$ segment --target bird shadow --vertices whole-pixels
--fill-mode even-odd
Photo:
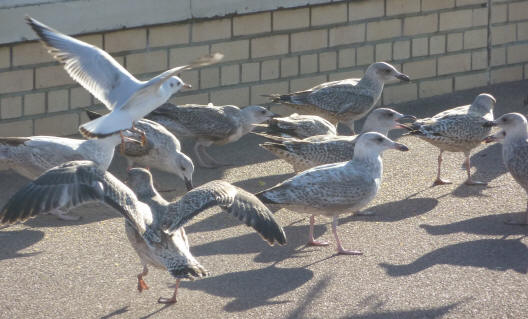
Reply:
[[[118,309],[106,315],[100,317],[100,319],[108,319],[115,316],[121,315],[129,311],[129,306],[125,306],[123,307]]]
[[[33,245],[44,238],[44,232],[36,230],[31,230],[25,229],[23,230],[18,230],[14,231],[4,230],[0,231],[0,242],[2,243],[0,251],[0,260],[4,260],[8,259],[33,256],[38,254],[41,252],[23,253],[19,253],[19,251],[24,249]]]
[[[353,314],[347,315],[340,318],[355,319],[392,319],[396,318],[417,319],[428,318],[428,319],[444,317],[447,313],[458,306],[460,302],[452,303],[448,305],[440,307],[435,307],[427,309],[416,309],[396,311],[375,311],[363,314]]]
[[[395,277],[412,275],[436,265],[442,265],[465,266],[480,268],[486,268],[491,270],[506,271],[510,269],[522,274],[526,274],[528,269],[528,248],[518,239],[513,240],[501,239],[480,239],[482,240],[469,241],[446,246],[427,253],[410,264],[398,265],[383,263],[379,264],[386,272],[389,276]]]
[[[80,220],[62,220],[51,214],[40,215],[35,218],[30,219],[24,222],[24,225],[34,228],[47,227],[64,227],[81,225],[93,223],[122,216],[108,207],[102,204],[94,203],[90,203],[85,205],[74,208],[68,215],[80,216]]]
[[[275,304],[284,304],[295,300],[271,300],[284,294],[294,290],[300,287],[312,279],[314,275],[312,271],[303,267],[295,268],[279,268],[274,265],[260,269],[228,273],[213,277],[209,277],[193,282],[182,282],[181,286],[191,290],[205,291],[206,293],[221,297],[235,299],[228,302],[223,308],[226,312],[239,312],[258,307]]]

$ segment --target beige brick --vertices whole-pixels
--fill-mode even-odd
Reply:
[[[90,44],[95,46],[99,48],[103,48],[103,34],[101,33],[97,33],[93,34],[90,34],[78,36],[74,37],[79,40]]]
[[[200,89],[215,87],[219,86],[219,68],[217,67],[211,67],[209,68],[205,68],[200,70]]]
[[[481,8],[479,9],[473,9],[472,14],[472,25],[475,26],[487,26],[488,20],[488,13],[487,8]]]
[[[317,64],[318,63],[317,54],[310,54],[308,55],[304,55],[300,57],[300,73],[302,74],[313,73],[317,72],[318,69]]]
[[[420,11],[420,0],[391,0],[386,3],[387,16],[393,15],[406,14]]]
[[[13,66],[42,63],[54,61],[52,57],[40,42],[30,42],[13,46],[12,50],[13,54]]]
[[[510,64],[515,63],[524,62],[528,61],[528,44],[517,44],[515,45],[509,46],[507,49],[507,63]]]
[[[440,0],[442,1],[436,0],[422,0],[422,11],[434,11],[442,9],[451,8],[453,8],[455,4],[455,0]]]
[[[48,107],[47,112],[50,113],[56,112],[63,111],[67,110],[69,106],[69,90],[65,89],[61,90],[59,90],[49,91],[47,95],[47,101]]]
[[[367,41],[373,41],[377,40],[390,38],[397,37],[401,35],[401,19],[393,19],[391,20],[384,20],[369,22],[367,25]]]
[[[6,68],[10,67],[10,48],[6,46],[7,47],[0,47],[0,68]]]
[[[384,6],[384,0],[358,0],[349,2],[349,20],[352,21],[384,16],[385,15]]]
[[[319,71],[322,72],[333,70],[337,69],[337,54],[334,50],[333,52],[324,52],[319,54]]]
[[[487,29],[474,29],[476,30],[472,30],[466,31],[464,33],[464,49],[471,49],[485,47],[487,46],[487,36],[488,34]]]
[[[264,13],[250,14],[238,16],[233,17],[233,35],[236,36],[254,34],[269,32],[271,31],[271,12],[262,12]]]
[[[90,106],[92,105],[92,97],[90,93],[83,88],[81,87],[78,87],[70,89],[70,109],[74,109],[79,108]]]
[[[292,57],[288,57],[281,59],[281,77],[286,77],[295,76],[299,74],[299,59],[296,55]]]
[[[496,69],[492,69],[490,79],[491,77],[491,84],[514,81],[522,80],[523,76],[523,69],[522,65],[513,66]]]
[[[464,75],[456,76],[455,79],[455,89],[456,91],[468,89],[478,87],[486,86],[488,81],[488,76],[487,72],[481,72],[476,74]]]
[[[384,43],[380,43],[375,46],[375,60],[378,61],[388,61],[392,60],[392,46],[391,42],[386,42]],[[399,41],[399,43],[404,42],[410,42],[408,41]],[[395,46],[397,45],[395,41]]]
[[[467,28],[472,26],[472,10],[458,10],[456,11],[452,11],[444,12],[440,13],[440,31],[463,28]]]
[[[192,23],[192,41],[196,42],[229,38],[231,35],[231,18],[225,18],[223,19],[219,19],[209,20],[201,22]]]
[[[356,59],[357,65],[368,65],[374,62],[374,47],[372,46],[363,46],[356,49]]]
[[[438,75],[461,72],[469,71],[471,68],[471,57],[470,53],[464,53],[462,54],[458,54],[446,56],[442,56],[438,58]]]
[[[6,97],[1,99],[0,102],[0,118],[3,119],[17,118],[22,116],[22,97],[20,96],[14,96],[10,97]]]
[[[35,120],[34,127],[35,131],[35,135],[41,135],[64,136],[72,135],[78,133],[79,119],[79,115],[76,113],[65,114],[57,115]]]
[[[407,74],[413,80],[424,78],[433,77],[436,75],[436,59],[432,58],[432,59],[410,62],[403,64],[403,73]]]
[[[414,38],[416,39],[412,39],[412,55],[413,57],[422,56],[428,55],[428,38]]]
[[[157,51],[148,51],[150,52],[131,54],[126,56],[126,63],[128,71],[134,74],[138,74],[158,72],[164,71],[168,69],[167,60],[167,50],[159,50]]]
[[[62,65],[56,65],[58,66],[53,66],[37,68],[35,72],[35,87],[38,89],[42,88],[58,86],[67,85],[71,85],[75,83],[70,77],[67,72],[63,69]]]
[[[233,61],[238,60],[244,60],[249,58],[249,40],[240,40],[236,41],[232,41],[219,43],[211,45],[211,52],[220,52],[224,54],[223,62]]]
[[[279,78],[279,61],[278,59],[276,60],[271,60],[263,61],[261,67],[261,79],[264,80],[275,79]]]
[[[491,22],[493,23],[497,23],[506,22],[508,16],[507,9],[508,11],[507,4],[494,4],[492,5],[491,14]]]
[[[458,7],[462,6],[466,6],[480,4],[487,3],[487,0],[456,0],[456,6]]]
[[[45,93],[36,93],[32,94],[26,94],[24,97],[24,114],[25,116],[30,115],[41,114],[46,112],[46,97]]]
[[[408,17],[404,19],[404,35],[415,35],[419,34],[432,33],[437,31],[438,25],[438,16],[435,12],[434,14],[423,15],[412,17]]]
[[[527,20],[528,5],[528,2],[524,1],[522,2],[510,3],[509,6],[509,21]]]
[[[33,87],[33,70],[17,70],[19,71],[4,72],[0,72],[0,93],[6,93],[22,91],[31,90]]]
[[[205,105],[209,103],[209,97],[208,93],[200,93],[202,94],[182,95],[176,95],[168,101],[172,103],[176,105],[191,104],[201,104]]]
[[[353,70],[355,71],[339,72],[330,73],[328,81],[333,81],[345,79],[350,78],[359,78],[363,77],[364,73],[362,70]]]
[[[452,33],[447,35],[447,51],[450,52],[462,50],[463,46],[463,33]]]
[[[269,102],[268,98],[261,95],[266,95],[274,93],[280,94],[284,94],[288,93],[288,81],[274,81],[274,82],[263,84],[255,85],[251,87],[251,95],[250,104],[257,104]]]
[[[311,25],[314,26],[325,25],[343,22],[347,22],[347,3],[337,3],[339,4],[334,4],[318,6],[312,7],[311,12]]]
[[[185,88],[181,91],[183,92],[194,91],[199,89],[199,70],[189,70],[181,73],[179,76],[185,83],[192,85],[192,88]]]
[[[395,41],[394,44],[393,48],[394,58],[395,60],[402,59],[406,59],[410,57],[410,50],[411,41],[409,40],[406,40],[402,41]]]
[[[174,24],[172,25],[167,25],[152,27],[149,28],[148,39],[148,43],[149,47],[155,47],[166,46],[189,43],[189,31],[190,27],[189,24]]]
[[[242,82],[248,82],[259,81],[260,75],[260,67],[259,63],[255,62],[256,63],[246,63],[242,64]]]
[[[267,56],[280,55],[288,53],[288,35],[276,35],[272,36],[257,38],[251,40],[251,54],[253,58],[258,58]]]
[[[516,33],[515,24],[507,24],[509,25],[496,26],[492,26],[491,29],[491,37],[492,45],[502,44],[512,42],[514,42],[516,38]]]
[[[304,78],[294,79],[290,81],[290,88],[291,92],[294,92],[311,88],[322,83],[327,82],[327,77],[324,75],[318,75],[316,76],[306,77]]]
[[[525,23],[518,23],[517,26],[517,40],[519,41],[528,40],[528,22],[523,22]]]
[[[338,58],[339,62],[339,68],[351,67],[356,65],[355,61],[356,59],[356,50],[353,48],[345,48],[347,49],[343,49],[339,50]]]
[[[273,30],[275,31],[291,29],[306,28],[309,26],[310,18],[310,8],[301,8],[299,9],[279,10],[273,12]]]
[[[496,47],[491,49],[491,64],[492,66],[505,65],[506,63],[506,48],[504,47]]]
[[[242,88],[227,89],[216,91],[211,92],[211,101],[216,105],[234,105],[242,107],[249,105],[249,100],[250,91],[249,87],[240,87]]]
[[[471,54],[472,57],[471,60],[472,67],[470,68],[473,70],[479,70],[487,68],[487,61],[488,59],[487,50],[481,50],[479,51],[473,51]]]
[[[209,46],[192,46],[190,47],[186,47],[170,49],[169,54],[169,68],[173,68],[178,66],[185,65],[191,62],[197,58],[201,56],[209,54]]]
[[[136,29],[130,29],[112,32],[106,33],[104,36],[105,50],[108,52],[116,52],[133,50],[144,49],[146,46],[146,29],[142,28],[138,28]]]
[[[417,87],[416,83],[410,83],[406,84],[392,85],[384,88],[383,95],[383,105],[388,105],[394,103],[404,102],[418,99],[417,98]]]
[[[291,35],[291,48],[292,52],[312,50],[315,50],[327,47],[327,30],[312,30],[314,31],[299,32]]]
[[[430,50],[430,54],[432,55],[437,54],[441,54],[445,53],[446,47],[446,40],[445,35],[439,35],[435,36],[431,36],[429,46]]]
[[[221,85],[231,85],[236,84],[240,82],[240,69],[239,65],[236,64],[234,65],[221,66]]]
[[[365,24],[360,24],[356,25],[349,25],[335,28],[331,28],[329,32],[329,45],[332,46],[344,45],[348,44],[357,43],[365,41]]]
[[[33,120],[25,120],[23,121],[19,121],[3,123],[0,123],[0,136],[30,136],[34,135],[33,132]]]
[[[419,97],[422,98],[439,95],[444,94],[451,93],[453,89],[453,82],[451,78],[446,79],[432,80],[424,81],[420,82],[419,87]]]

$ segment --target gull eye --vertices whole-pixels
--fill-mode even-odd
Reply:
[[[185,167],[181,166],[181,170],[184,171],[186,170]]]
[[[377,140],[377,142],[381,143],[385,140],[381,137],[379,137],[375,140]]]
[[[267,111],[263,110],[262,109],[261,114],[266,114],[266,112]]]
[[[171,89],[172,88],[174,87],[174,83],[172,81],[170,84]]]
[[[386,69],[383,71],[387,74],[390,74],[391,73],[391,69]]]

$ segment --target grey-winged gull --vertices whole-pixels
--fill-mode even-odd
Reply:
[[[372,109],[379,99],[382,93],[385,82],[395,78],[404,81],[411,80],[408,76],[400,72],[393,66],[384,62],[377,62],[370,65],[361,79],[354,78],[323,83],[309,89],[288,94],[283,95],[275,94],[269,96],[273,102],[286,104],[302,112],[321,116],[334,123],[341,122],[349,127],[354,135],[354,121],[362,118]]]
[[[304,138],[317,135],[337,135],[336,128],[335,126],[325,119],[319,116],[313,115],[301,115],[294,113],[286,117],[279,117],[269,120],[267,127],[267,133],[274,135],[286,135],[297,138]]]
[[[507,113],[494,120],[484,124],[486,127],[499,126],[502,130],[487,138],[486,142],[498,140],[502,142],[502,150],[503,160],[505,165],[517,183],[522,186],[528,194],[528,123],[525,117],[519,113]],[[510,224],[528,224],[528,205],[525,213],[524,220],[517,222],[509,221]]]
[[[126,158],[127,162],[129,168],[138,165],[149,168],[155,168],[168,173],[175,174],[183,180],[188,190],[192,189],[192,178],[194,170],[194,165],[190,157],[189,157],[181,151],[181,145],[179,140],[169,131],[162,125],[153,121],[143,119],[136,122],[136,127],[146,133],[147,137],[144,145],[133,139],[125,141],[122,155]],[[102,116],[95,112],[90,111],[86,111],[89,118],[94,119]]]
[[[337,253],[342,254],[362,254],[357,251],[345,250],[342,246],[337,233],[338,216],[348,211],[357,211],[369,203],[376,195],[380,187],[382,175],[382,160],[380,154],[387,149],[396,149],[402,151],[409,150],[405,145],[394,142],[380,133],[370,132],[359,135],[357,140],[352,161],[318,166],[303,172],[271,188],[255,194],[262,202],[270,204],[277,204],[282,207],[291,208],[298,212],[311,214],[308,245],[328,245],[328,243],[317,241],[313,238],[314,215],[324,215],[332,218],[332,229],[337,245]]]
[[[418,120],[407,127],[411,132],[409,134],[414,135],[426,141],[439,148],[437,175],[433,185],[448,184],[452,182],[441,178],[441,171],[442,155],[444,151],[455,152],[463,152],[466,158],[465,162],[467,175],[467,179],[465,183],[469,185],[481,185],[486,183],[473,180],[471,177],[470,156],[470,151],[481,144],[482,140],[490,133],[491,129],[483,126],[483,123],[493,120],[493,109],[496,102],[495,98],[489,94],[484,93],[477,96],[471,104],[452,108],[437,114],[432,117]]]
[[[287,138],[264,135],[270,141],[259,145],[292,165],[296,173],[320,165],[348,161],[353,158],[354,148],[358,135],[350,136],[324,135],[317,135],[303,139]],[[414,120],[415,116],[405,115],[400,113],[389,108],[378,108],[371,112],[367,117],[361,132],[376,132],[386,135],[390,129],[400,127],[399,121],[410,120]]]
[[[131,74],[106,52],[92,45],[73,38],[53,29],[26,15],[26,21],[37,34],[54,58],[64,64],[64,68],[70,76],[105,105],[111,112],[95,120],[85,123],[79,127],[79,131],[87,138],[98,138],[129,129],[135,130],[134,123],[165,102],[183,87],[191,87],[175,75],[182,71],[218,62],[224,55],[217,53],[200,58],[188,65],[180,66],[170,69],[147,81],[140,81]],[[146,135],[142,134],[143,140]]]
[[[282,245],[287,242],[283,229],[278,225],[269,209],[253,195],[224,181],[212,181],[194,189],[175,202],[166,202],[154,188],[151,175],[147,170],[138,168],[130,170],[128,174],[128,182],[132,190],[108,172],[100,171],[92,161],[76,161],[63,164],[50,170],[20,190],[9,200],[0,213],[0,223],[9,223],[30,218],[45,210],[63,206],[72,207],[89,202],[103,202],[125,216],[126,234],[131,244],[140,258],[144,270],[137,276],[139,292],[148,288],[143,279],[148,271],[148,265],[168,270],[172,276],[176,278],[176,287],[171,298],[159,298],[159,303],[175,303],[180,280],[184,278],[191,279],[208,275],[206,270],[192,255],[189,250],[189,244],[183,226],[196,215],[213,206],[218,206],[224,211],[239,219],[259,233],[271,245],[277,243]]]
[[[235,105],[214,106],[211,102],[207,105],[202,105],[190,104],[177,106],[170,104],[165,104],[151,113],[148,118],[157,122],[163,125],[178,137],[192,137],[196,139],[194,149],[199,165],[203,167],[207,167],[211,168],[216,166],[223,165],[214,159],[206,152],[205,148],[213,144],[221,145],[236,141],[246,134],[252,131],[255,124],[261,124],[276,115],[262,106],[254,105],[248,106],[241,109]]]

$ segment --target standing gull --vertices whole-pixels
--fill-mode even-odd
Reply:
[[[190,279],[206,276],[207,272],[204,268],[192,255],[189,250],[189,244],[183,226],[192,218],[210,207],[219,206],[223,211],[232,215],[254,229],[272,246],[275,242],[282,245],[286,243],[286,238],[282,228],[277,224],[271,212],[253,195],[224,181],[213,181],[203,185],[187,193],[178,202],[166,202],[154,188],[151,174],[146,169],[131,169],[128,174],[128,182],[132,190],[108,172],[101,171],[90,161],[72,161],[51,169],[37,179],[21,189],[9,200],[0,213],[0,222],[5,224],[27,219],[36,215],[43,211],[63,206],[74,207],[89,202],[103,202],[125,216],[125,226],[127,237],[138,255],[143,265],[143,270],[138,276],[138,290],[149,289],[142,278],[148,273],[148,265],[168,270],[176,280],[176,287],[171,298],[159,298],[158,303],[175,303],[180,279],[185,278]]]
[[[486,138],[486,142],[500,140],[504,146],[502,151],[503,159],[505,165],[517,183],[521,185],[528,194],[528,123],[526,119],[522,114],[516,113],[509,113],[501,116],[495,120],[483,124],[487,127],[498,126],[503,130],[491,136]],[[523,221],[517,222],[508,221],[509,224],[517,224],[528,225],[528,206]]]
[[[303,112],[322,116],[333,123],[341,122],[349,127],[354,135],[354,121],[362,118],[372,109],[379,99],[382,93],[385,82],[393,79],[397,79],[408,82],[411,79],[406,75],[400,72],[390,64],[383,62],[377,62],[370,65],[361,79],[348,79],[323,83],[312,88],[305,90],[283,95],[276,94],[269,96],[273,102],[285,104]]]
[[[71,77],[104,104],[111,112],[97,119],[81,125],[79,129],[84,136],[90,138],[99,138],[129,129],[135,130],[134,123],[165,102],[183,87],[191,87],[174,74],[190,69],[215,63],[222,59],[223,55],[219,53],[201,58],[188,65],[177,67],[164,72],[148,81],[139,81],[106,52],[92,45],[73,38],[51,28],[26,15],[26,21],[37,34],[54,58],[64,64],[65,69]],[[141,134],[144,143],[145,134]]]
[[[191,104],[179,106],[175,106],[171,104],[165,104],[150,114],[148,118],[157,122],[163,125],[178,137],[186,136],[196,138],[194,149],[197,159],[200,166],[210,168],[223,165],[214,159],[206,152],[205,148],[213,144],[221,145],[236,141],[246,134],[252,131],[255,124],[259,124],[272,118],[275,114],[261,106],[254,105],[245,107],[241,109],[234,105],[214,106],[211,102],[207,105],[199,105]]]
[[[348,161],[353,158],[354,150],[358,135],[350,136],[322,135],[313,136],[303,139],[287,138],[264,135],[267,139],[272,140],[259,145],[292,165],[296,173],[300,172],[319,165]],[[410,120],[415,120],[414,116],[405,115],[388,108],[378,108],[368,115],[362,130],[363,133],[368,132],[377,132],[387,136],[389,129],[401,127],[401,124],[397,121]]]
[[[492,95],[483,93],[477,96],[472,104],[457,107],[441,112],[430,118],[418,120],[407,128],[411,130],[410,134],[415,135],[424,140],[439,148],[437,176],[432,186],[452,183],[448,180],[440,179],[441,171],[442,155],[444,151],[455,152],[463,152],[466,158],[465,162],[467,174],[467,179],[465,183],[468,185],[482,185],[486,183],[473,180],[471,177],[470,156],[470,151],[481,144],[482,140],[490,133],[491,129],[488,127],[483,127],[483,123],[493,120],[493,110],[496,100]]]
[[[405,145],[397,143],[379,133],[369,132],[360,135],[356,143],[354,155],[352,161],[318,166],[303,172],[271,188],[255,195],[264,203],[275,204],[295,210],[299,212],[311,214],[308,244],[321,246],[329,243],[317,241],[313,238],[314,220],[314,215],[324,215],[332,218],[332,229],[337,245],[337,253],[342,254],[362,254],[358,251],[345,250],[342,246],[337,233],[338,216],[350,210],[356,211],[368,204],[376,195],[380,187],[382,174],[382,160],[380,154],[387,149],[396,149],[402,151],[409,150]]]
[[[337,135],[336,127],[322,117],[311,115],[301,115],[294,113],[289,116],[271,119],[267,127],[267,133],[275,135],[281,135],[285,134],[297,138],[304,138],[317,135]]]

